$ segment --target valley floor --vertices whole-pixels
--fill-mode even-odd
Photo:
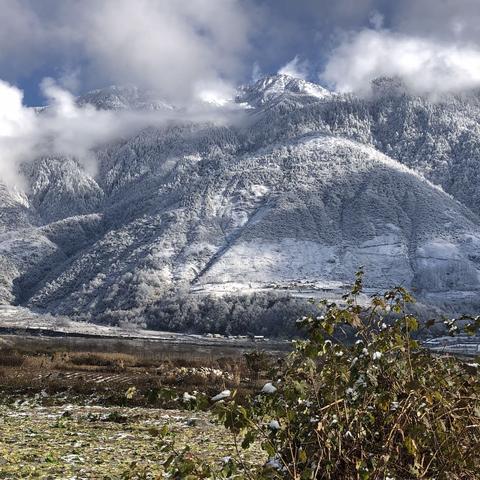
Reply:
[[[193,413],[186,411],[131,407],[104,407],[96,405],[81,405],[69,404],[44,406],[41,397],[22,398],[18,398],[12,403],[0,405],[0,478],[14,480],[26,478],[74,480],[93,479],[97,480],[130,479],[150,479],[163,478],[161,464],[168,456],[160,451],[159,431],[165,424],[176,434],[178,449],[189,444],[194,454],[201,454],[202,458],[218,459],[233,454],[233,440],[224,437],[225,431],[213,422],[208,413]],[[250,460],[259,455],[253,449]]]
[[[189,446],[194,454],[216,461],[233,454],[233,442],[209,412],[193,412],[184,408],[183,393],[198,390],[212,396],[226,389],[237,390],[240,397],[259,389],[265,381],[265,369],[274,357],[261,353],[263,364],[251,370],[242,349],[216,348],[183,348],[154,345],[149,348],[139,348],[135,342],[127,348],[124,341],[116,343],[111,339],[70,339],[63,337],[28,337],[0,335],[0,479],[118,480],[123,479],[162,479],[162,463],[169,455],[161,450],[164,426],[174,433],[176,450]],[[247,456],[247,461],[258,461],[259,451],[252,449]]]

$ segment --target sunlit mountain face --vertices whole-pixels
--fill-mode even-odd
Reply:
[[[350,94],[332,93],[318,85],[280,74],[240,88],[230,101],[227,117],[194,117],[184,120],[176,114],[171,120],[133,130],[93,150],[95,166],[92,172],[74,157],[43,156],[25,163],[22,169],[27,186],[22,192],[6,188],[1,189],[0,224],[1,298],[4,303],[18,304],[42,311],[78,316],[94,321],[106,314],[114,323],[116,312],[134,311],[137,317],[166,295],[237,295],[269,290],[304,296],[326,293],[335,297],[361,264],[366,270],[366,286],[373,291],[399,284],[414,290],[421,304],[441,309],[474,310],[480,286],[480,199],[478,189],[480,134],[478,97],[445,96],[441,100],[407,94],[395,80],[382,79],[375,82],[374,94],[363,100]],[[174,111],[178,108],[133,87],[112,87],[77,98],[77,105],[114,112]]]

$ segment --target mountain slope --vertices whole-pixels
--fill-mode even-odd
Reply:
[[[244,106],[241,120],[227,126],[201,121],[170,122],[161,127],[151,127],[97,151],[98,174],[92,179],[74,159],[42,158],[24,168],[31,187],[26,197],[15,198],[5,190],[0,199],[0,220],[4,233],[0,243],[0,259],[3,265],[1,296],[4,302],[19,302],[34,308],[92,319],[107,314],[114,319],[130,312],[140,318],[143,310],[163,296],[175,292],[197,294],[279,288],[306,295],[311,289],[337,291],[361,264],[366,267],[368,288],[379,289],[398,283],[413,289],[423,303],[460,310],[476,309],[480,280],[480,194],[477,188],[480,108],[477,96],[450,97],[434,102],[426,98],[409,96],[400,84],[386,79],[377,80],[372,98],[362,99],[331,93],[319,86],[285,76],[275,76],[239,89],[236,101]],[[94,103],[98,108],[152,110],[162,103],[137,90],[112,88],[84,96],[78,103]]]

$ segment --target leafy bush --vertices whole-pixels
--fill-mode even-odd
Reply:
[[[403,288],[397,288],[372,298],[368,305],[360,305],[357,298],[362,290],[362,272],[359,272],[351,292],[345,296],[341,305],[325,301],[320,302],[320,315],[304,317],[299,323],[307,331],[308,339],[296,342],[294,351],[272,375],[272,382],[265,385],[261,393],[242,405],[235,401],[234,395],[215,404],[213,408],[231,435],[239,455],[218,468],[193,459],[189,453],[177,452],[170,457],[167,470],[172,478],[306,479],[476,479],[480,478],[480,372],[478,364],[449,356],[436,355],[423,348],[413,337],[420,327],[416,318],[405,312],[405,305],[413,300]],[[240,451],[253,445],[262,448],[269,460],[262,465],[244,465]],[[451,335],[462,329],[473,334],[480,325],[480,318],[463,317],[460,321],[449,321]],[[346,330],[354,333],[354,340],[349,342],[350,335],[341,335]],[[205,399],[197,396],[199,403],[205,403]],[[434,326],[432,320],[424,328]]]

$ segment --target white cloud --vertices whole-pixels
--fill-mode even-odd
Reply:
[[[222,107],[233,104],[235,96],[235,90],[231,84],[218,80],[215,81],[205,82],[198,82],[196,85],[195,98],[210,105]]]
[[[241,59],[248,46],[249,18],[238,0],[142,0],[90,0],[91,8],[86,8],[83,1],[80,16],[80,32],[85,50],[95,72],[100,72],[107,78],[156,89],[169,100],[181,101],[189,98],[196,91],[198,82],[213,82],[235,78],[242,66]]]
[[[13,76],[27,75],[40,66],[59,65],[58,80],[44,80],[40,87],[50,106],[39,114],[22,104],[22,91],[0,79],[0,179],[9,185],[22,185],[22,179],[18,173],[20,164],[42,155],[73,156],[79,159],[90,173],[95,173],[96,165],[92,151],[101,144],[150,125],[159,125],[167,121],[199,118],[223,122],[233,95],[233,84],[245,65],[244,56],[249,49],[250,19],[245,2],[236,0],[81,0],[0,0],[0,71]],[[91,106],[79,107],[69,90],[76,91],[89,86],[97,87],[112,84],[132,84],[155,92],[158,97],[183,108],[183,119],[174,113],[156,112],[118,112],[98,111]],[[206,102],[218,108],[206,107],[202,103]]]
[[[95,175],[97,166],[95,149],[126,135],[132,135],[148,126],[161,127],[168,122],[184,122],[185,120],[213,122],[219,124],[241,121],[242,108],[231,102],[234,93],[228,83],[219,82],[198,84],[198,89],[195,93],[197,100],[186,109],[170,110],[124,111],[99,110],[88,104],[78,107],[75,97],[52,79],[42,80],[41,89],[50,106],[40,111],[36,111],[23,105],[23,94],[18,88],[0,80],[0,180],[10,188],[23,189],[27,188],[20,173],[21,165],[42,156],[75,157],[91,175]]]
[[[57,80],[60,85],[69,91],[74,92],[79,92],[81,88],[81,71],[80,66],[72,69],[64,69],[60,75]]]
[[[252,69],[252,71],[251,78],[252,82],[256,82],[262,78],[263,74],[260,66],[258,62],[254,62]]]
[[[244,73],[245,57],[249,50],[252,21],[247,4],[242,0],[81,0],[0,0],[0,46],[0,71],[27,74],[40,66],[55,65],[72,70],[73,75],[60,74],[63,82],[70,87],[82,80],[84,85],[97,87],[109,84],[131,84],[157,90],[169,101],[187,102],[196,91],[198,82],[233,81]]]
[[[374,29],[378,30],[382,28],[384,23],[384,17],[381,13],[376,10],[370,13],[369,22]]]
[[[91,105],[81,108],[77,107],[73,96],[50,79],[42,81],[42,89],[46,97],[50,100],[51,106],[40,113],[31,108],[25,107],[22,102],[23,94],[19,89],[0,80],[0,180],[8,186],[22,189],[26,187],[20,173],[20,165],[43,155],[61,155],[74,156],[79,159],[89,173],[95,173],[96,164],[91,153],[91,149],[105,141],[118,136],[123,127],[127,126],[125,121],[116,121],[111,112],[97,111]]]
[[[15,185],[19,186],[23,186],[21,180],[18,175],[18,165],[17,160],[27,155],[30,151],[30,141],[24,142],[35,131],[35,114],[32,110],[26,109],[22,106],[23,93],[18,89],[0,80],[0,160],[0,178],[7,184],[11,186]]]
[[[308,62],[300,60],[299,56],[297,55],[289,62],[285,65],[279,69],[278,74],[288,75],[297,78],[304,80],[308,77]]]
[[[368,95],[372,80],[381,76],[400,77],[410,89],[417,93],[439,93],[464,91],[480,86],[480,49],[471,45],[441,43],[428,39],[397,34],[386,30],[376,30],[366,29],[348,37],[332,52],[320,79],[342,92],[351,91]]]
[[[78,108],[70,91],[111,84],[133,84],[153,90],[170,102],[182,106],[193,105],[187,113],[189,118],[211,116],[218,120],[218,114],[204,108],[198,100],[226,108],[234,94],[233,85],[248,74],[251,35],[260,36],[270,17],[259,15],[254,2],[246,0],[67,0],[0,0],[0,71],[13,76],[26,76],[40,66],[58,65],[57,81],[47,80],[41,86],[52,107],[38,114],[22,105],[22,91],[0,80],[0,178],[10,184],[19,183],[18,165],[40,155],[68,155],[78,157],[90,172],[96,170],[91,151],[97,146],[137,129],[171,120],[174,112],[167,118],[164,113],[100,112],[91,107]],[[365,24],[369,20],[372,27],[346,35],[337,48],[330,52],[321,80],[339,90],[369,94],[372,79],[381,76],[401,77],[414,92],[454,92],[480,86],[480,49],[473,43],[478,37],[478,1],[462,0],[472,6],[462,14],[452,15],[458,10],[456,1],[446,2],[442,8],[434,9],[435,0],[401,2],[395,5],[396,16],[377,9],[378,2],[367,0],[360,2],[344,2],[330,8],[330,18],[337,19],[353,13]],[[310,64],[297,55],[277,72],[303,79],[309,76]],[[314,1],[301,2],[308,12],[319,11]],[[252,75],[255,80],[260,74],[260,67],[255,63]],[[398,29],[397,33],[382,28],[385,23]],[[278,38],[291,40],[281,28]],[[279,39],[272,42],[275,52],[279,50]],[[285,12],[292,6],[287,2],[283,2]]]

